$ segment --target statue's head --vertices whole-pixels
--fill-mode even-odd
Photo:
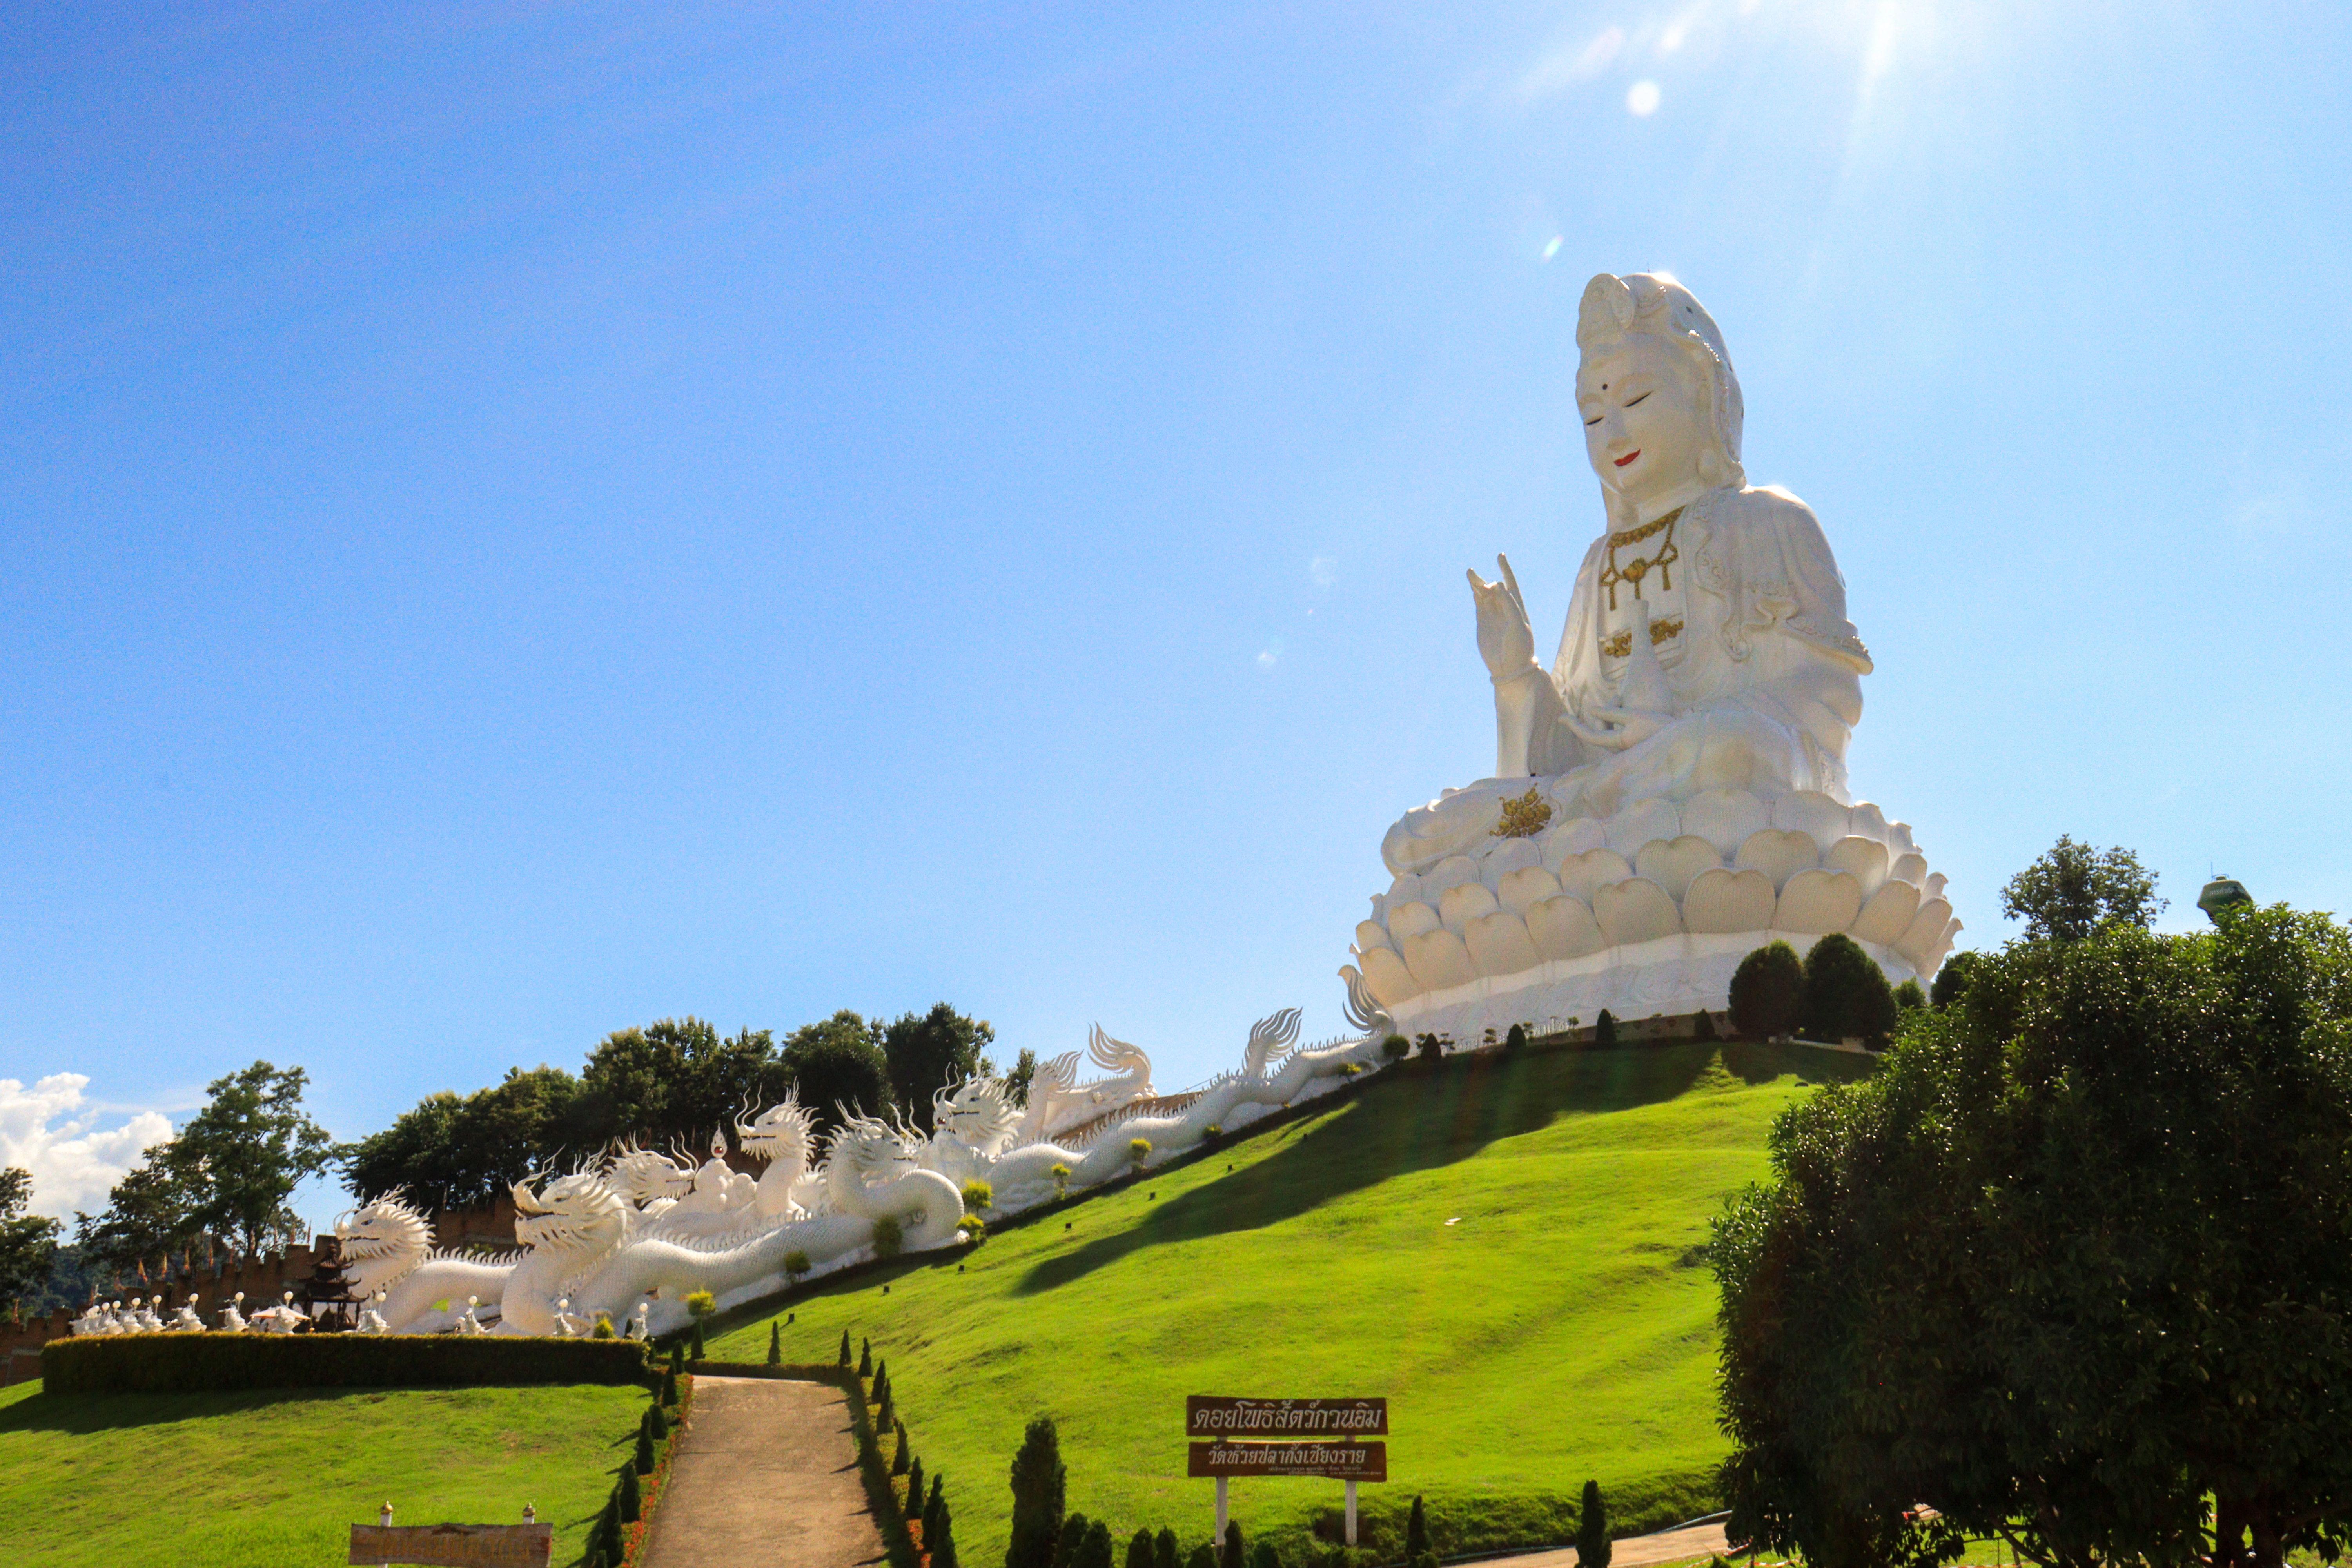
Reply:
[[[1743,480],[1739,457],[1743,409],[1740,392],[1717,323],[1685,288],[1664,275],[1598,275],[1588,284],[1580,304],[1577,337],[1580,356],[1576,392],[1591,460],[1616,514],[1696,480],[1711,488]]]

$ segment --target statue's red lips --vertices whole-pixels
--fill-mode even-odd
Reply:
[[[1636,450],[1612,461],[1615,466],[1622,468],[1634,460],[1641,455],[1640,450]]]

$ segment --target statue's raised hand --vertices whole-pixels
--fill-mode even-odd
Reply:
[[[1474,569],[1466,573],[1476,607],[1478,647],[1493,679],[1499,683],[1536,669],[1532,629],[1519,587],[1506,556],[1497,555],[1500,581],[1491,584],[1481,579]]]

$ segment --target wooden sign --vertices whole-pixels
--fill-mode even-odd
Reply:
[[[1298,1436],[1383,1436],[1389,1435],[1386,1398],[1271,1400],[1195,1395],[1186,1399],[1187,1436],[1197,1438],[1276,1438]]]
[[[515,1525],[461,1525],[405,1526],[352,1525],[348,1563],[354,1565],[399,1564],[425,1565],[428,1568],[550,1568],[553,1529],[550,1522]]]
[[[1197,1442],[1189,1444],[1188,1477],[1192,1479],[1222,1479],[1240,1477],[1312,1477],[1377,1482],[1387,1480],[1385,1442]]]

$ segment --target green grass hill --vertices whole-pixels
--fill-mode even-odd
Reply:
[[[399,1524],[519,1522],[526,1502],[556,1529],[556,1563],[575,1563],[632,1441],[646,1396],[640,1387],[551,1385],[513,1388],[291,1391],[169,1394],[46,1394],[31,1382],[0,1391],[0,1562],[52,1568],[119,1568],[127,1563],[170,1563],[175,1568],[275,1568],[345,1563],[351,1523],[373,1523],[382,1502],[393,1501]]]
[[[1240,1139],[1229,1149],[996,1235],[964,1258],[921,1258],[780,1298],[775,1310],[738,1312],[709,1348],[713,1359],[761,1361],[779,1318],[787,1361],[830,1361],[845,1328],[887,1361],[903,1416],[928,1470],[946,1475],[963,1561],[982,1567],[1002,1561],[1009,1517],[1008,1466],[1028,1418],[1042,1411],[1059,1420],[1072,1509],[1108,1521],[1118,1537],[1172,1524],[1187,1547],[1211,1533],[1213,1484],[1184,1479],[1183,1401],[1188,1393],[1272,1397],[1384,1395],[1391,1401],[1390,1484],[1363,1488],[1367,1544],[1396,1557],[1412,1495],[1425,1493],[1441,1552],[1568,1539],[1583,1480],[1601,1479],[1621,1533],[1694,1517],[1713,1508],[1713,1473],[1727,1447],[1715,1421],[1716,1287],[1697,1251],[1726,1196],[1762,1174],[1771,1119],[1814,1082],[1868,1071],[1863,1058],[1802,1047],[1685,1044],[1454,1058],[1434,1074],[1395,1068],[1331,1108]],[[1337,1481],[1235,1480],[1233,1508],[1252,1539],[1270,1534],[1294,1563],[1311,1530],[1335,1540],[1341,1489]]]

